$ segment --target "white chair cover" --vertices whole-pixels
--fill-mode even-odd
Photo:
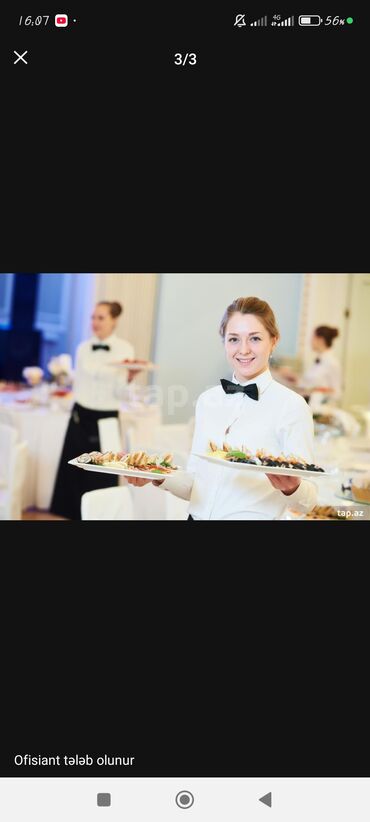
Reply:
[[[11,411],[0,406],[0,425],[5,425],[10,426],[14,428],[15,426],[14,421],[14,417]]]
[[[2,466],[6,468],[6,475],[3,479],[0,488],[0,519],[5,520],[20,520],[22,517],[22,500],[26,473],[28,452],[27,443],[18,443],[12,437],[12,445],[10,450],[8,451],[7,462],[2,460]],[[0,442],[3,437],[4,433],[0,431]]]
[[[134,514],[132,498],[128,487],[114,487],[112,488],[102,489],[86,492],[81,499],[81,514],[82,520],[134,520]]]
[[[174,495],[169,492],[162,492],[165,497],[166,513],[166,520],[188,520],[188,515],[189,501],[184,500]]]
[[[9,425],[0,423],[0,486],[9,486],[9,474],[11,466],[12,454],[16,444],[19,438],[16,429]]]
[[[142,487],[129,486],[133,501],[134,509],[134,520],[186,520],[188,517],[188,512],[189,502],[179,498],[167,491],[163,491],[150,483]]]
[[[102,452],[110,451],[119,452],[122,450],[122,440],[119,422],[118,418],[110,417],[112,418],[103,418],[98,420],[98,425],[100,444],[100,448]]]

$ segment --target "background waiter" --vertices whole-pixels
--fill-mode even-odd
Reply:
[[[107,474],[91,473],[74,469],[68,465],[68,461],[83,453],[100,449],[98,420],[107,417],[118,417],[122,387],[127,382],[131,381],[136,372],[113,368],[108,364],[126,359],[134,359],[134,350],[132,345],[114,334],[117,321],[123,310],[122,306],[117,302],[102,301],[96,305],[92,318],[92,330],[94,335],[91,339],[80,344],[77,350],[74,389],[75,402],[66,434],[58,471],[50,511],[55,514],[74,520],[81,520],[81,496],[88,491],[115,486],[118,484],[118,477]]]

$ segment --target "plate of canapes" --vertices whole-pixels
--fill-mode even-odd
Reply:
[[[154,480],[160,477],[166,477],[175,473],[181,473],[181,469],[177,466],[173,464],[173,458],[172,454],[165,454],[161,456],[147,454],[143,451],[129,453],[119,452],[117,453],[110,451],[103,453],[95,451],[89,453],[85,453],[69,461],[69,464],[81,469],[101,473],[108,473],[120,476],[135,477]]]
[[[254,454],[243,445],[239,448],[234,448],[224,442],[221,449],[215,442],[209,441],[209,451],[204,454],[197,453],[193,454],[216,465],[223,466],[236,470],[245,471],[252,471],[280,475],[299,476],[304,478],[311,477],[328,477],[333,478],[338,470],[326,471],[322,468],[314,464],[308,463],[301,457],[294,455],[272,455],[260,448]]]
[[[143,371],[150,371],[158,369],[158,365],[146,360],[140,359],[125,359],[118,362],[110,363],[110,365],[117,367],[124,368],[128,370]]]
[[[286,519],[294,520],[323,521],[340,521],[347,520],[353,517],[346,517],[343,513],[343,509],[339,510],[333,506],[327,505],[316,505],[307,515],[288,508]]]

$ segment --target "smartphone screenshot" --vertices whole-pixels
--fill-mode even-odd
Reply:
[[[178,273],[84,273],[1,273],[2,316],[0,366],[4,460],[3,519],[114,520],[244,520],[261,521],[322,519],[331,521],[368,520],[370,340],[368,330],[370,273],[292,273],[246,274]],[[355,367],[362,355],[362,368]]]
[[[8,273],[0,274],[2,300],[0,414],[1,456],[1,538],[7,610],[17,660],[5,666],[11,722],[2,739],[0,795],[5,820],[90,819],[106,813],[115,819],[176,819],[184,810],[197,819],[288,819],[367,818],[370,800],[366,761],[361,754],[362,723],[361,660],[352,657],[356,643],[347,624],[366,618],[366,591],[362,592],[360,547],[367,541],[369,518],[370,437],[369,273]],[[356,670],[356,703],[341,685],[347,664]],[[316,636],[314,618],[321,614],[324,644]],[[351,591],[356,591],[356,605],[349,609]]]
[[[367,145],[368,9],[340,4],[303,7],[198,4],[41,7],[5,4],[0,34],[3,150],[0,267],[0,525],[3,645],[2,730],[0,748],[0,816],[6,822],[87,821],[101,817],[142,822],[188,818],[204,822],[368,820],[370,806],[366,654],[367,594],[366,552],[370,505],[370,280],[367,244],[368,149]]]

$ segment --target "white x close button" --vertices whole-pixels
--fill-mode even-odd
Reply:
[[[17,58],[13,63],[14,65],[19,62],[21,61],[26,64],[28,64],[27,60],[24,59],[25,55],[29,52],[27,50],[22,53],[24,54],[20,55],[17,51],[14,50],[14,54],[18,57]]]

